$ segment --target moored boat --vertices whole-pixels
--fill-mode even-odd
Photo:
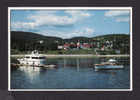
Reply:
[[[37,50],[33,50],[35,51],[32,51],[32,53],[24,56],[22,59],[16,59],[19,61],[21,65],[25,65],[36,66],[45,66],[46,64],[46,57],[40,54],[39,53]]]
[[[96,64],[94,65],[95,67],[94,66],[95,70],[105,70],[118,69],[123,69],[125,67],[122,65],[118,65],[116,60],[114,59],[109,59],[108,62],[104,62],[100,64]]]

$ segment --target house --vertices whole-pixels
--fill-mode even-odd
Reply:
[[[116,55],[117,54],[120,54],[122,52],[119,50],[115,50]]]
[[[78,40],[77,45],[78,50],[81,46],[80,42]]]
[[[66,50],[70,48],[70,44],[69,43],[65,43],[63,47],[65,51]]]
[[[70,49],[78,48],[77,47],[77,45],[73,43],[70,44]]]
[[[81,45],[81,48],[86,49],[88,49],[92,47],[92,45],[87,43],[83,43],[83,45]]]
[[[105,46],[103,45],[101,49],[103,52],[105,50]]]

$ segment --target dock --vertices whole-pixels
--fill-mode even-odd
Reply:
[[[13,68],[17,68],[21,66],[26,66],[31,67],[29,66],[35,67],[48,68],[57,68],[57,65],[50,65],[38,66],[31,65],[23,64],[19,64],[11,63],[11,67]]]

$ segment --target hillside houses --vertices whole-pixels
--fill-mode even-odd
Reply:
[[[71,49],[89,49],[93,47],[93,45],[89,43],[80,43],[79,41],[76,43],[72,43],[74,42],[69,43],[65,43],[62,45],[58,45],[58,49],[62,49],[66,50]]]
[[[90,43],[86,42],[83,42],[78,40],[78,41],[74,43],[75,42],[69,42],[71,43],[65,42],[64,44],[60,45],[58,45],[58,49],[61,50],[77,50],[81,49],[86,50],[92,50],[97,54],[103,53],[103,54],[108,52],[108,53],[112,52],[113,54],[113,52],[117,54],[120,54],[121,53],[119,48],[114,49],[113,46],[114,46],[113,41],[105,40],[107,41],[98,41],[94,40],[89,42]]]
[[[70,43],[67,42],[62,45],[58,45],[58,49],[64,49],[65,50],[72,49],[76,50],[74,49],[93,49],[98,48],[102,50],[102,51],[107,49],[112,48],[113,44],[111,40],[111,42],[109,41],[107,41],[103,44],[102,44],[99,42],[95,41],[88,43],[82,42],[81,40],[81,43],[78,39],[77,43],[72,42]]]

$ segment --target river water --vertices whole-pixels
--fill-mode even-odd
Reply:
[[[124,69],[116,70],[107,70],[95,71],[94,66],[94,64],[97,64],[103,61],[107,60],[107,58],[47,58],[47,63],[50,64],[56,64],[57,66],[57,68],[44,69],[40,68],[35,69],[31,67],[21,67],[17,69],[12,69],[11,72],[11,89],[129,89],[130,87],[130,66],[128,58],[127,61],[121,58],[120,63],[122,63],[125,67]]]

